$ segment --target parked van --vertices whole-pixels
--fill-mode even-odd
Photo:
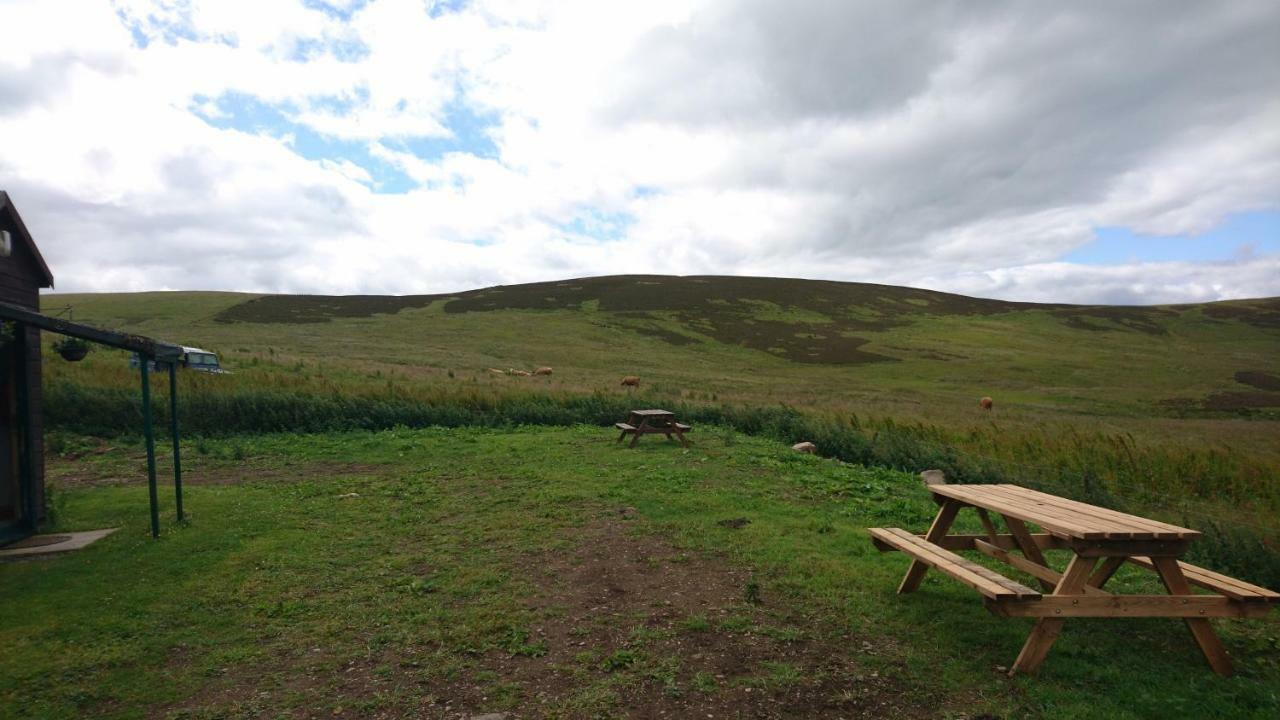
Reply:
[[[180,362],[180,367],[202,372],[214,374],[228,374],[229,372],[221,367],[217,355],[210,351],[195,347],[182,346],[183,351]],[[139,367],[139,355],[133,354],[130,360],[130,367]],[[152,362],[150,370],[158,371],[165,368],[160,364]]]

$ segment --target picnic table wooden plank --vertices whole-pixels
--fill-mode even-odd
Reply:
[[[1200,536],[1198,531],[1118,511],[1036,491],[1014,485],[1006,485],[1004,491],[1049,504],[1071,511],[1093,516],[1107,524],[1132,527],[1137,531],[1153,533],[1156,539],[1184,539]]]
[[[982,507],[1016,517],[1021,520],[1034,523],[1053,533],[1081,539],[1128,539],[1187,540],[1200,536],[1198,531],[1140,517],[1008,484],[1000,485],[934,486],[930,489],[937,495],[954,498],[976,507]]]
[[[1020,503],[1007,501],[990,493],[975,492],[966,488],[979,488],[984,486],[968,486],[936,485],[929,488],[933,493],[948,498],[954,499],[975,507],[981,507],[1025,521],[1030,521],[1052,534],[1065,538],[1092,539],[1105,539],[1105,533],[1086,527],[1082,527],[1077,523],[1023,507]]]
[[[1048,583],[1048,589],[1052,590],[1061,579],[1063,574],[1045,565],[1013,554],[986,541],[976,540],[975,549],[988,556],[1001,561],[1038,579],[1043,583]],[[1084,587],[1085,594],[1098,595],[1111,595],[1096,586],[1088,583]]]
[[[998,614],[1011,617],[1131,617],[1200,619],[1208,617],[1249,618],[1263,617],[1266,607],[1240,602],[1223,596],[1213,595],[1108,595],[1102,596],[1093,595],[1085,597],[1065,595],[1047,595],[1037,601],[1001,600],[990,603],[989,607]]]
[[[1179,561],[1178,565],[1188,582],[1194,585],[1217,592],[1227,597],[1244,602],[1264,602],[1271,603],[1280,602],[1280,594],[1267,588],[1255,585],[1187,563]],[[1155,565],[1149,557],[1141,556],[1134,556],[1127,559],[1130,563],[1150,569],[1155,570]]]
[[[1000,486],[1004,492],[1039,502],[1071,512],[1095,518],[1104,526],[1114,526],[1118,528],[1131,528],[1136,532],[1152,533],[1156,539],[1181,539],[1199,535],[1198,531],[1114,510],[1013,485]]]
[[[876,539],[911,556],[914,561],[934,568],[971,587],[990,599],[1009,598],[1037,598],[1042,595],[1034,590],[963,558],[900,528],[870,528],[869,533]]]
[[[1148,529],[1138,527],[1128,523],[1110,522],[1094,514],[1064,507],[1035,496],[1031,496],[1018,492],[1021,488],[1009,485],[990,486],[987,491],[991,496],[1000,498],[1021,508],[1028,513],[1036,514],[1078,527],[1089,533],[1101,533],[1105,538],[1120,537],[1132,539],[1154,539],[1154,533]]]

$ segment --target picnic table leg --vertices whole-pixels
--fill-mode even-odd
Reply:
[[[957,501],[948,499],[941,506],[925,538],[929,542],[936,543],[947,534],[961,505]],[[914,592],[919,586],[929,566],[917,560],[913,560],[898,589],[899,594]]]
[[[1024,522],[1008,515],[1001,515],[1024,556],[1029,560],[1045,567],[1049,567],[1041,550],[1036,544]],[[1045,590],[1054,590],[1056,586],[1051,582],[1040,578],[1039,582]]]
[[[1204,618],[1186,618],[1185,622],[1213,671],[1223,677],[1230,677],[1234,672],[1233,665],[1222,644],[1208,620]],[[1189,584],[1175,558],[1154,556],[1150,559],[1170,595],[1191,595],[1191,590]]]
[[[1101,589],[1103,586],[1126,561],[1126,558],[1115,556],[1106,558],[1097,568],[1088,580],[1087,584],[1095,588]]]
[[[1029,674],[1035,674],[1055,641],[1066,620],[1054,618],[1038,618],[1032,631],[1009,672],[1010,676],[1018,672]],[[1073,557],[1054,590],[1053,595],[1074,595],[1083,594],[1083,589],[1096,562],[1096,558],[1084,558],[1077,555]]]
[[[632,448],[636,447],[640,438],[647,426],[647,420],[641,420],[635,427],[633,434],[633,438],[628,447]]]

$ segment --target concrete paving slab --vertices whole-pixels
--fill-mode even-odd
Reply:
[[[80,532],[36,535],[0,549],[0,559],[24,558],[36,556],[62,553],[81,549],[118,530],[118,527],[98,530]]]

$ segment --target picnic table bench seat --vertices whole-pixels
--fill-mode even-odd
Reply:
[[[623,422],[615,422],[615,428],[621,431],[626,432],[632,432],[636,429],[633,425]]]
[[[1190,584],[1212,591],[1236,601],[1263,603],[1280,603],[1280,594],[1267,588],[1259,586],[1184,562],[1178,561],[1177,564]],[[1155,570],[1155,565],[1149,557],[1135,556],[1128,559],[1130,563],[1149,569]]]
[[[674,427],[682,432],[687,432],[692,429],[690,425],[683,424],[678,422],[674,423]]]
[[[907,531],[900,528],[869,528],[869,532],[873,540],[882,550],[893,549],[900,551],[976,590],[989,599],[1038,599],[1042,597],[1041,593],[1003,576]]]

